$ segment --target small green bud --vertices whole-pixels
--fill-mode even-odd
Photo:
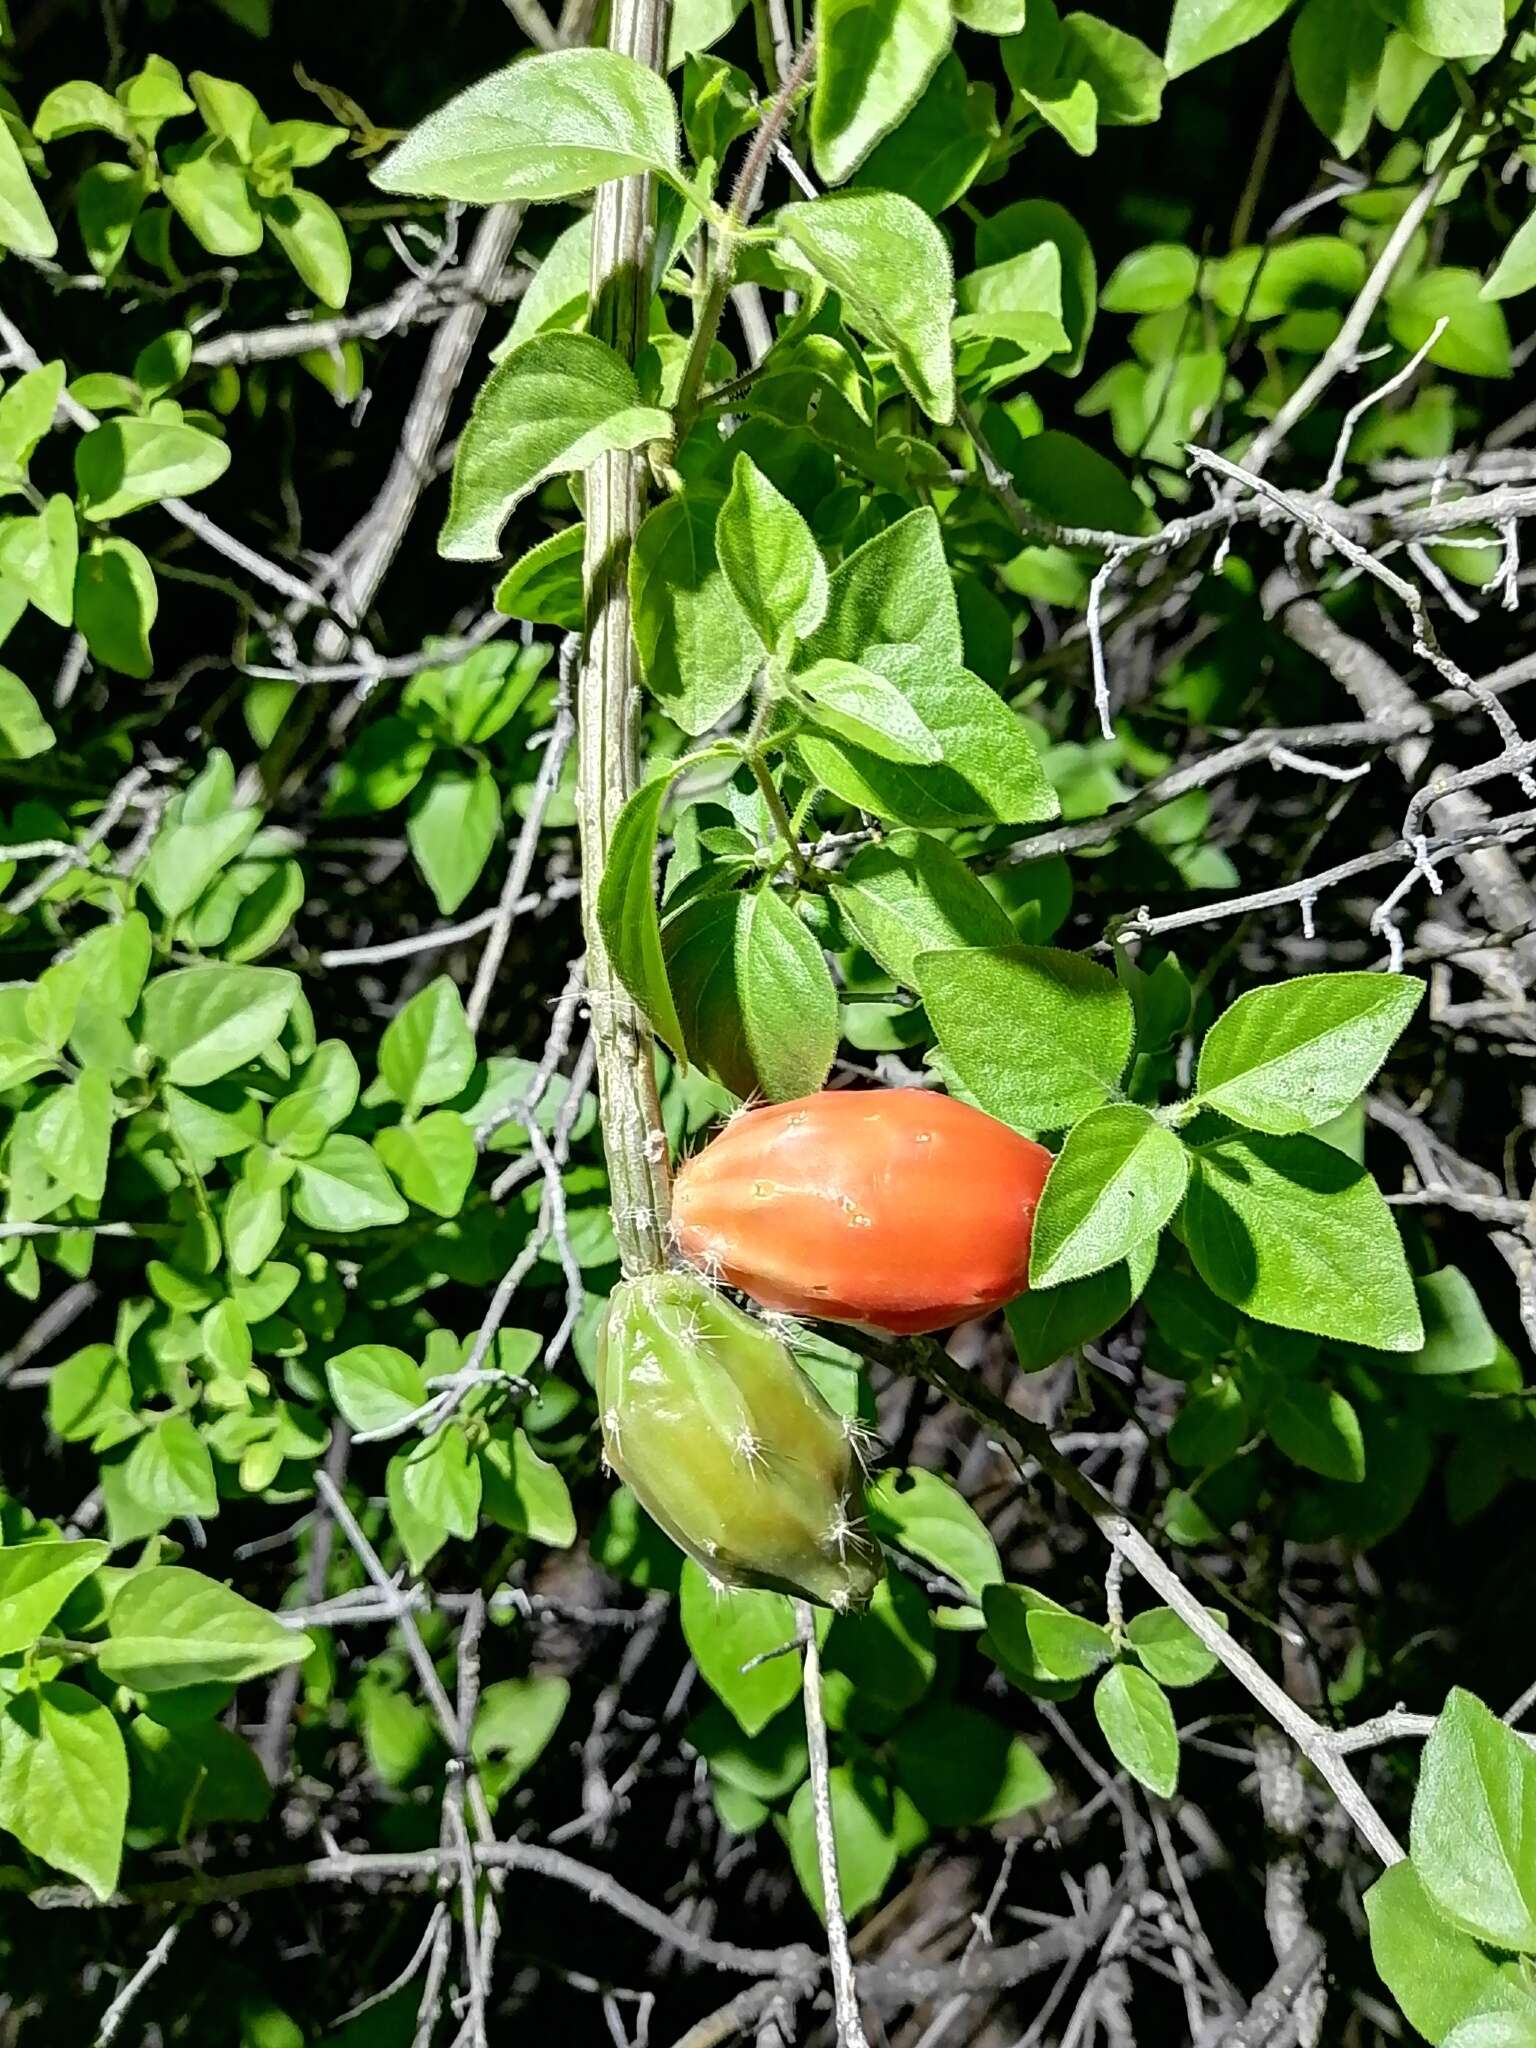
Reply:
[[[655,1521],[714,1578],[730,1586],[768,1588],[843,1610],[866,1603],[882,1575],[878,1551],[860,1527],[857,1466],[849,1433],[794,1360],[789,1347],[694,1274],[656,1272],[615,1288],[599,1340],[596,1381],[607,1459]]]

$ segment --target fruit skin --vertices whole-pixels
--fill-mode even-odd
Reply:
[[[675,1240],[687,1260],[772,1310],[908,1334],[938,1330],[997,1308],[1026,1289],[1033,1221],[1052,1158],[1044,1148],[974,1108],[928,1090],[831,1091],[746,1112],[682,1167],[674,1187]]]
[[[607,1460],[665,1532],[720,1583],[784,1592],[841,1610],[865,1605],[882,1575],[878,1549],[860,1529],[858,1469],[849,1432],[799,1367],[785,1344],[696,1275],[678,1272],[646,1274],[615,1287],[600,1334],[595,1378]]]

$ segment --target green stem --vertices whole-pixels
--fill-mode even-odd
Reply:
[[[797,836],[787,810],[766,763],[759,751],[753,749],[745,752],[745,758],[779,835],[787,847],[791,864],[802,887],[813,885],[812,873],[800,849]]]
[[[725,217],[716,233],[711,252],[705,291],[699,306],[675,406],[676,443],[680,445],[697,415],[708,362],[733,283],[741,230],[745,228],[757,206],[770,157],[790,118],[795,99],[814,68],[816,49],[814,39],[806,40],[752,139],[740,170]]]
[[[612,968],[597,917],[597,895],[617,819],[639,780],[640,695],[627,586],[630,554],[643,512],[646,466],[639,455],[612,452],[599,458],[585,473],[586,639],[577,692],[577,804],[582,856],[582,914],[587,953],[587,982],[614,1230],[626,1274],[660,1270],[667,1260],[670,1183],[668,1148],[657,1095],[652,1034]],[[637,177],[601,186],[594,205],[591,330],[631,364],[645,339],[654,226],[654,186],[649,178]],[[660,72],[664,62],[667,7],[658,0],[613,0],[609,47]]]
[[[74,1661],[95,1660],[103,1646],[60,1636],[44,1635],[38,1638],[33,1646],[34,1654]]]

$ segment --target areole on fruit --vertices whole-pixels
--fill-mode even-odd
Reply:
[[[657,1272],[619,1283],[612,1295],[599,1339],[596,1384],[607,1460],[665,1532],[720,1582],[776,1590],[843,1610],[865,1604],[881,1577],[879,1552],[860,1526],[859,1472],[849,1433],[779,1339],[693,1273]]]
[[[925,1089],[831,1091],[746,1112],[682,1167],[675,1182],[673,1216],[677,1245],[688,1261],[773,1310],[910,1334],[945,1328],[998,1307],[1026,1289],[1033,1220],[1052,1160],[1048,1150],[968,1105]]]

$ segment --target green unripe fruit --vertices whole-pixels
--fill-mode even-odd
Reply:
[[[719,1582],[784,1592],[841,1610],[868,1601],[882,1573],[877,1549],[856,1524],[859,1502],[857,1465],[849,1432],[802,1371],[786,1344],[693,1274],[657,1273],[619,1284],[612,1296],[599,1341],[596,1382],[607,1460],[665,1532]]]

